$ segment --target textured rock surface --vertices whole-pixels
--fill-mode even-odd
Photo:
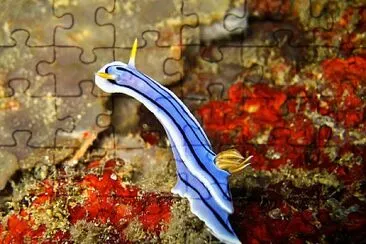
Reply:
[[[5,187],[8,180],[14,173],[18,168],[17,160],[15,156],[5,151],[0,151],[1,164],[0,171],[0,176],[1,174],[0,181],[0,190],[3,190]]]

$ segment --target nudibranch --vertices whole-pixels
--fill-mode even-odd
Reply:
[[[228,243],[240,243],[229,222],[229,214],[233,213],[232,199],[228,183],[228,178],[230,174],[247,167],[249,158],[245,159],[234,149],[222,152],[216,155],[213,151],[208,138],[196,119],[178,97],[172,92],[148,76],[139,71],[135,67],[135,59],[137,48],[137,40],[135,40],[128,64],[116,61],[105,65],[95,74],[95,84],[107,93],[122,93],[133,97],[145,105],[157,118],[163,126],[170,142],[177,167],[177,182],[172,192],[188,199],[190,203],[191,211],[202,220],[219,240]]]

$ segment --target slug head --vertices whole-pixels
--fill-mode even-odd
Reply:
[[[132,74],[134,72],[136,72],[136,70],[128,65],[124,63],[117,61],[104,65],[95,75],[95,81],[96,85],[104,91],[108,93],[112,93],[116,92],[117,88],[118,87],[122,85],[133,85]]]
[[[95,75],[95,81],[98,87],[99,87],[104,91],[109,93],[113,93],[117,91],[117,87],[123,85],[133,85],[132,76],[133,73],[136,72],[135,65],[135,59],[137,51],[137,39],[135,39],[131,52],[130,58],[128,64],[117,61],[104,65]]]

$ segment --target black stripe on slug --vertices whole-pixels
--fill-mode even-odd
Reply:
[[[201,143],[202,146],[206,148],[206,149],[210,154],[214,155],[214,153],[208,148],[206,146],[201,140],[196,133],[197,132],[193,129],[192,128],[186,119],[186,117],[188,117],[194,125],[196,123],[191,117],[185,109],[180,103],[177,103],[177,104],[180,108],[187,116],[183,116],[182,117],[183,119],[192,130],[192,131],[196,137]],[[142,80],[149,86],[157,92],[162,96],[166,98],[168,98],[158,90],[152,86],[151,87],[151,83],[153,84],[155,85],[163,91],[167,96],[171,96],[168,92],[157,84],[156,85],[156,81],[153,80],[149,77],[142,73],[137,71],[140,74],[145,78],[151,81],[152,82],[150,83],[140,77],[136,75],[134,75]],[[179,113],[178,109],[176,107],[172,102],[170,99],[167,99],[169,103],[173,106],[177,113]],[[124,71],[130,71],[122,67],[116,67],[117,70]],[[205,139],[206,137],[200,129],[198,128],[202,134],[202,135]]]
[[[194,188],[188,181],[184,180],[182,176],[178,173],[178,176],[180,180],[188,186],[199,195],[199,196],[202,201],[206,206],[206,207],[210,209],[210,210],[214,215],[219,222],[228,232],[233,233],[233,232],[228,226],[218,213],[215,210],[204,198],[197,189]]]
[[[165,108],[161,106],[149,97],[148,97],[144,94],[140,92],[133,87],[116,83],[116,81],[112,81],[113,84],[130,89],[139,94],[154,104],[166,113],[166,115],[170,117],[170,118],[176,126],[185,140],[185,141],[189,141],[186,135],[183,130],[170,114]],[[191,152],[195,159],[203,170],[208,174],[209,174],[214,181],[218,186],[223,195],[227,200],[231,201],[231,197],[223,190],[221,185],[208,169],[206,168],[205,164],[201,161],[190,143],[189,145],[189,143],[187,144]],[[154,90],[163,97],[168,100],[171,104],[175,109],[175,107],[168,98],[153,87],[145,80],[129,70],[125,69],[121,67],[116,67],[120,70],[125,71],[146,83],[146,84]],[[194,134],[194,129],[187,123],[188,127],[193,131]],[[176,110],[176,112],[182,116],[184,119],[184,116]],[[113,66],[110,66],[106,69],[106,73],[108,73],[108,68],[112,67]],[[227,189],[228,194],[229,193],[229,189]],[[201,141],[201,145],[204,146],[202,143]]]

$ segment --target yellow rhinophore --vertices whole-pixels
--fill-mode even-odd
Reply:
[[[137,37],[134,42],[133,46],[131,50],[130,58],[128,64],[129,66],[134,67],[135,67],[135,59],[137,51]]]
[[[116,78],[116,76],[115,75],[102,72],[99,72],[95,74],[102,78],[106,79],[115,80]]]

